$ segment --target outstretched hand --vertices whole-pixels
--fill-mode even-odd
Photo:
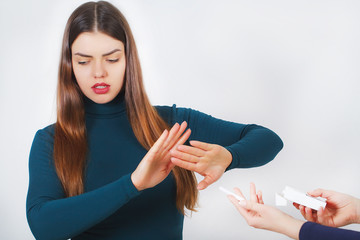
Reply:
[[[232,156],[230,152],[222,146],[215,144],[211,144],[203,142],[197,141],[190,141],[190,146],[180,145],[175,148],[171,149],[171,161],[173,164],[185,169],[196,172],[205,177],[198,185],[197,189],[202,190],[206,188],[211,184],[218,180],[222,175],[226,169],[230,164],[232,160]]]
[[[264,229],[284,234],[294,239],[298,239],[299,232],[301,227],[304,222],[293,218],[285,213],[272,206],[264,205],[261,192],[256,193],[255,185],[252,182],[250,185],[250,200],[239,201],[231,195],[227,196],[239,212],[245,219],[250,226],[261,229]],[[234,188],[235,193],[246,199],[242,193],[238,188]]]
[[[307,207],[294,203],[295,207],[300,210],[300,212],[306,220],[318,223],[324,225],[334,227],[339,227],[354,223],[360,223],[360,200],[353,197],[349,195],[328,190],[321,189],[317,189],[307,193],[314,197],[322,197],[327,199],[327,204],[325,209],[321,208],[317,211],[313,211],[313,210]]]
[[[180,125],[177,123],[172,127],[170,131],[165,130],[141,161],[134,172],[132,173],[131,178],[134,185],[139,191],[156,186],[158,184],[163,181],[174,167],[170,160],[170,150],[175,147],[179,145],[184,144],[191,134],[191,130],[189,129],[184,133],[187,126],[187,122],[184,122]]]

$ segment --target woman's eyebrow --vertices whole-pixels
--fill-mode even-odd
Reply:
[[[102,55],[103,56],[108,56],[118,51],[121,51],[121,49],[115,49],[111,51]]]
[[[86,57],[91,58],[92,56],[85,54],[77,52],[78,53],[74,53],[74,55],[78,55],[82,57]]]
[[[93,56],[85,54],[78,52],[73,54],[76,55],[83,57],[92,58]],[[115,49],[111,51],[102,55],[103,56],[108,56],[118,51],[121,51],[121,49]]]

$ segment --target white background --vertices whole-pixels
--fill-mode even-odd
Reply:
[[[360,197],[359,179],[360,91],[360,2],[347,0],[303,0],[299,1],[277,0],[232,1],[178,0],[126,0],[112,2],[126,15],[135,36],[142,65],[147,92],[153,104],[170,105],[175,103],[179,106],[190,107],[223,119],[243,123],[256,123],[274,130],[284,141],[284,148],[272,162],[259,168],[233,170],[225,174],[218,182],[200,193],[200,210],[184,221],[184,239],[288,239],[278,234],[250,228],[218,188],[221,185],[230,189],[238,185],[248,196],[249,184],[252,180],[263,192],[266,203],[274,205],[274,193],[282,190],[286,184],[305,191],[320,187],[332,189]],[[48,1],[44,0],[28,1],[0,1],[0,150],[1,154],[0,167],[0,239],[33,239],[26,220],[25,205],[28,181],[28,154],[36,130],[53,123],[55,119],[55,94],[61,41],[65,24],[72,11],[84,1]],[[302,216],[291,206],[280,208],[298,219]],[[352,225],[353,229],[360,230],[359,226]]]

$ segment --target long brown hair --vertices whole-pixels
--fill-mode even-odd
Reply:
[[[150,103],[144,89],[140,64],[134,39],[128,23],[119,10],[108,2],[100,1],[98,2],[89,2],[81,5],[73,12],[68,21],[64,32],[59,70],[57,94],[57,118],[54,141],[54,159],[56,171],[67,197],[79,195],[84,192],[84,185],[83,181],[87,154],[87,143],[83,94],[77,84],[73,71],[71,57],[71,47],[78,35],[84,32],[98,31],[106,34],[123,42],[125,47],[126,63],[126,68],[124,88],[127,114],[136,138],[145,149],[149,150],[164,130],[169,128],[168,124],[160,117],[156,110]],[[197,199],[196,179],[193,172],[177,167],[172,170],[175,179],[177,188],[176,205],[180,212],[184,214],[184,207],[194,212]]]

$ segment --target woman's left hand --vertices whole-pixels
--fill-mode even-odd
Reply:
[[[232,161],[232,156],[230,152],[222,146],[215,144],[211,144],[203,142],[197,141],[190,141],[191,146],[181,145],[175,148],[170,151],[171,157],[171,162],[176,165],[182,168],[199,173],[201,175],[205,178],[199,183],[197,188],[201,191],[219,179]]]

